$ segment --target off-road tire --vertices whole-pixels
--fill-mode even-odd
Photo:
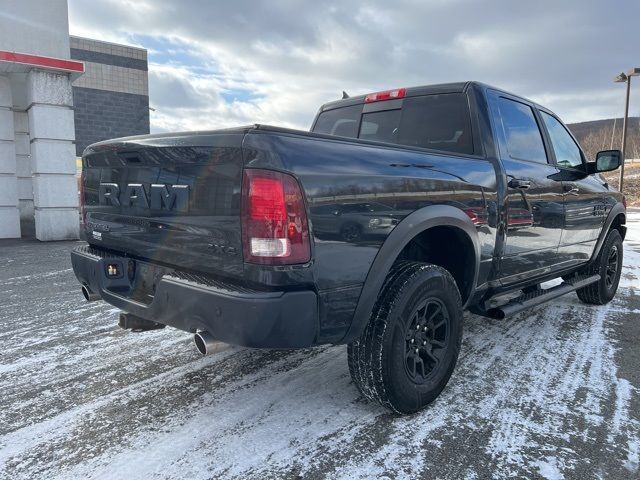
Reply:
[[[453,278],[449,272],[439,266],[416,262],[399,262],[392,269],[386,279],[365,330],[359,339],[348,345],[348,359],[350,374],[355,384],[364,397],[402,414],[414,413],[432,402],[445,387],[454,369],[458,356],[462,338],[463,314],[460,294]],[[436,344],[436,331],[440,336],[444,327],[431,324],[432,330],[412,329],[411,325],[428,325],[427,312],[430,305],[436,305],[431,312],[437,312],[438,307],[443,314],[432,321],[446,322],[446,338],[437,341],[444,346],[423,353],[429,355],[428,362],[436,354],[442,357],[426,375],[419,375],[415,363],[407,360],[412,353],[407,354],[407,347],[415,335],[433,335],[432,341]],[[427,368],[423,362],[420,370],[424,374]],[[420,307],[424,303],[425,312],[422,317]],[[430,349],[433,345],[429,344],[425,349]],[[416,384],[416,379],[424,382]]]
[[[583,303],[597,305],[603,305],[612,300],[616,293],[618,286],[622,267],[623,255],[623,247],[622,238],[618,230],[612,229],[608,233],[604,243],[597,257],[591,265],[579,273],[585,275],[591,275],[600,274],[600,280],[592,284],[586,286],[576,291],[578,297]],[[614,254],[616,269],[612,278],[611,266],[610,262]]]

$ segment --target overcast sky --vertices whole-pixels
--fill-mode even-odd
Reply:
[[[616,73],[640,65],[640,1],[537,0],[481,1],[464,0],[384,1],[271,1],[68,0],[71,34],[146,47],[149,52],[149,75],[152,131],[208,129],[253,123],[264,123],[308,129],[319,105],[340,97],[342,90],[355,95],[383,89],[472,79],[498,86],[543,103],[569,123],[623,115],[624,85],[611,82]],[[632,91],[631,114],[640,115],[640,77]]]

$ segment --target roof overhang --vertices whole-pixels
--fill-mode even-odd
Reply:
[[[84,63],[80,61],[41,56],[15,52],[4,51],[0,50],[0,73],[25,73],[37,68],[59,73],[65,73],[70,75],[71,82],[84,73]]]

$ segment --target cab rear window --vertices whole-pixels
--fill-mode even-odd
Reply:
[[[363,108],[362,104],[325,111],[320,114],[313,128],[313,132],[352,138],[357,138],[361,116]]]
[[[430,95],[404,98],[401,108],[364,113],[362,104],[328,110],[319,115],[313,131],[319,133],[434,149],[444,151],[469,154],[473,154],[473,140],[468,102],[465,93]]]

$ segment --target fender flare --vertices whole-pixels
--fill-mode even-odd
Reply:
[[[612,208],[605,220],[593,253],[590,262],[596,259],[599,253],[613,222],[618,215],[622,214],[626,222],[626,209],[622,203],[616,203]]]
[[[448,205],[435,205],[422,208],[405,217],[391,232],[376,255],[364,282],[350,327],[340,343],[350,343],[360,336],[370,318],[373,308],[387,275],[396,259],[405,246],[418,234],[433,227],[442,226],[456,227],[466,234],[473,245],[475,258],[473,280],[470,294],[467,299],[468,303],[477,284],[480,261],[480,246],[476,227],[468,216],[461,209]]]

